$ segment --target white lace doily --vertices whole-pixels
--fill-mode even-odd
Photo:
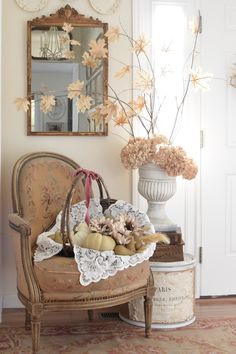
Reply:
[[[80,283],[85,286],[93,282],[97,282],[102,279],[106,279],[110,276],[115,275],[118,271],[126,269],[130,266],[134,266],[144,261],[149,259],[153,254],[157,245],[151,242],[147,247],[142,253],[137,253],[132,256],[120,256],[116,255],[113,251],[105,251],[101,252],[90,249],[82,248],[78,246],[74,246],[75,259],[77,263],[80,274]]]
[[[35,262],[39,262],[45,259],[51,258],[53,256],[57,254],[62,250],[63,246],[62,244],[56,242],[49,237],[49,236],[54,234],[58,229],[55,225],[50,231],[40,234],[37,239],[37,244],[38,246],[35,252],[34,257]]]
[[[80,283],[83,285],[88,285],[92,282],[97,282],[102,279],[105,279],[116,274],[120,270],[126,269],[130,266],[134,266],[150,258],[155,251],[156,245],[152,243],[148,245],[146,249],[141,253],[137,253],[132,256],[121,256],[117,255],[112,251],[104,251],[102,252],[90,249],[83,248],[78,246],[74,246],[75,260],[78,266],[78,270],[80,271]],[[38,262],[51,257],[59,253],[62,249],[62,245],[52,240],[49,236],[60,230],[61,212],[60,212],[57,217],[55,226],[50,231],[42,233],[38,236],[37,243],[38,247],[34,256],[34,260]],[[154,227],[150,222],[148,216],[140,211],[132,205],[119,199],[116,203],[111,205],[103,214],[107,217],[116,217],[123,214],[134,217],[137,222],[142,226],[148,226],[149,230],[146,233],[155,233]],[[77,224],[85,220],[86,211],[85,200],[72,206],[70,210],[70,225],[71,229]],[[103,215],[101,206],[98,198],[92,198],[90,202],[90,219],[99,218]]]
[[[87,209],[85,200],[71,206],[70,211],[70,228],[73,229],[73,227],[77,224],[81,222],[84,222]],[[90,203],[89,209],[90,217],[91,219],[96,218],[101,218],[103,214],[102,207],[100,204],[100,199],[98,198],[91,198]],[[56,225],[58,229],[60,229],[61,221],[61,216],[62,212],[60,212],[57,217],[56,220]]]

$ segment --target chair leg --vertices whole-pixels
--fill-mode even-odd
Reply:
[[[144,306],[145,324],[145,335],[147,338],[149,337],[151,333],[152,315],[152,297],[144,296]]]
[[[25,310],[25,328],[26,330],[30,330],[31,328],[31,316],[27,308]]]
[[[88,317],[89,321],[92,321],[93,320],[93,316],[94,314],[93,310],[88,310]]]
[[[39,352],[40,333],[40,329],[41,325],[40,320],[40,315],[31,315],[31,319],[32,337],[32,354],[38,354]]]

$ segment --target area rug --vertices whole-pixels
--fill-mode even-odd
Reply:
[[[151,338],[147,339],[144,336],[144,329],[130,325],[117,319],[110,320],[97,320],[94,322],[79,323],[78,325],[69,327],[59,326],[54,326],[42,327],[41,332],[40,354],[138,354],[236,354],[236,319],[229,318],[222,320],[211,319],[205,320],[198,320],[190,326],[173,330],[153,330]],[[27,331],[23,328],[0,327],[0,354],[31,354],[31,332]]]

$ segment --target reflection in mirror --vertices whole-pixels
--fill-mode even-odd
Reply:
[[[70,46],[69,42],[71,38],[71,36],[56,26],[53,26],[45,28],[32,28],[32,59],[44,59],[53,60],[62,59],[66,59],[66,53],[70,50]],[[62,40],[63,39],[66,41],[62,42]]]
[[[85,18],[67,5],[65,9],[61,9],[54,15],[52,15],[48,18],[37,19],[29,21],[30,27],[30,56],[28,55],[28,96],[31,96],[31,108],[28,118],[28,135],[107,135],[107,126],[102,119],[94,121],[93,114],[97,106],[103,103],[107,96],[107,58],[100,60],[94,69],[84,65],[83,53],[89,49],[89,44],[91,40],[97,40],[102,39],[106,30],[106,25],[97,20],[90,19]],[[69,85],[78,80],[84,82],[82,92],[83,95],[92,96],[91,106],[83,112],[79,111],[75,99],[68,98],[68,93],[67,89]],[[51,111],[43,112],[41,105],[41,100],[42,94],[55,96],[55,104]],[[66,8],[74,11],[75,15],[68,19],[63,19],[63,12]],[[69,33],[63,30],[64,22],[72,24],[73,28]],[[55,16],[52,24],[50,22],[51,16]]]

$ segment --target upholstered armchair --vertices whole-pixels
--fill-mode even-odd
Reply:
[[[79,167],[75,162],[64,156],[58,154],[46,152],[39,152],[25,155],[16,162],[13,172],[12,181],[12,191],[13,213],[9,215],[9,222],[14,248],[17,272],[17,284],[18,296],[26,309],[26,328],[32,330],[32,354],[39,353],[40,329],[40,319],[43,311],[87,310],[91,320],[92,310],[114,306],[127,302],[138,297],[144,297],[145,325],[145,334],[147,338],[150,334],[151,326],[152,300],[154,293],[153,280],[148,261],[126,269],[107,279],[83,287],[79,281],[79,272],[74,258],[63,257],[58,255],[40,262],[33,262],[33,256],[36,246],[37,236],[51,227],[55,221],[56,216],[62,208],[73,177],[73,171]],[[82,180],[74,202],[84,199],[84,186]]]

